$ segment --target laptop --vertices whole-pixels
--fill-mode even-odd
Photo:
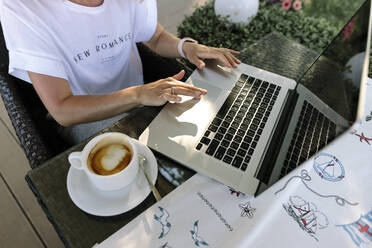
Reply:
[[[243,63],[229,72],[223,71],[216,61],[209,62],[203,71],[195,70],[185,83],[209,90],[208,94],[200,100],[187,99],[180,104],[168,103],[140,136],[140,141],[159,153],[163,154],[183,165],[210,177],[246,194],[257,195],[316,153],[349,128],[356,120],[360,119],[363,111],[365,80],[368,69],[370,38],[370,0],[366,0],[344,28],[309,68],[298,82],[288,78]]]

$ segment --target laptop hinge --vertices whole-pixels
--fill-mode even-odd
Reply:
[[[298,93],[294,90],[288,90],[288,97],[283,109],[277,125],[275,129],[268,147],[266,151],[265,155],[258,173],[256,177],[261,182],[268,184],[274,166],[282,144],[284,140],[285,134],[289,125],[293,112],[295,108],[298,97]]]

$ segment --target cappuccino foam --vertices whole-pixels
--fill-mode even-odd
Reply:
[[[109,175],[117,173],[124,169],[129,163],[131,159],[131,153],[128,147],[122,144],[117,144],[109,144],[98,149],[94,154],[90,154],[89,158],[90,164],[91,169],[97,174],[102,175]]]

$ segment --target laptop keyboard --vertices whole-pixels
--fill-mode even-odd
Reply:
[[[336,134],[336,125],[309,103],[306,100],[303,105],[299,119],[286,156],[283,167],[281,171],[280,177],[284,176],[297,167],[335,138]]]
[[[207,146],[206,154],[242,170],[246,171],[252,155],[253,154],[278,95],[280,91],[281,87],[249,76],[243,73],[236,83],[231,92],[220,109],[197,146],[196,149],[200,150],[203,146]]]

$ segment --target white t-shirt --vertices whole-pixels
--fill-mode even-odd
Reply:
[[[148,41],[153,35],[156,29],[157,21],[157,13],[156,0],[105,0],[101,6],[95,7],[87,7],[75,4],[67,0],[3,0],[1,8],[1,22],[7,47],[9,51],[9,74],[31,83],[27,71],[48,75],[68,80],[73,95],[98,94],[106,94],[131,86],[143,84],[142,65],[135,42]]]

